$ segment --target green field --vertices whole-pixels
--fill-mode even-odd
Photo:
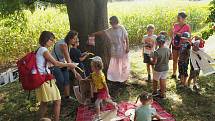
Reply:
[[[140,44],[142,37],[145,33],[145,29],[148,24],[154,24],[156,28],[156,34],[163,30],[169,31],[172,25],[175,21],[176,16],[178,11],[185,11],[188,15],[188,23],[192,26],[192,31],[197,32],[206,26],[205,20],[208,15],[208,2],[191,2],[187,1],[165,0],[147,0],[143,2],[116,2],[108,4],[108,12],[109,16],[115,15],[119,17],[121,22],[126,28],[128,30],[130,42],[131,45],[135,45]],[[48,30],[54,32],[58,40],[59,39],[64,38],[69,29],[69,22],[68,17],[65,6],[60,5],[55,7],[49,7],[45,9],[37,9],[33,12],[29,10],[24,10],[20,13],[16,13],[12,15],[8,16],[0,17],[0,55],[0,66],[13,61],[18,58],[22,56],[26,53],[34,49],[38,46],[38,38],[42,30]]]

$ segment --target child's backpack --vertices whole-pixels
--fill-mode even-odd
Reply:
[[[36,61],[36,55],[37,51],[33,52],[28,53],[28,54],[19,60],[17,62],[18,71],[19,75],[19,79],[21,83],[24,90],[26,90],[30,91],[35,89],[39,87],[45,82],[49,80],[53,79],[53,75],[51,74],[47,74],[41,75],[39,72]]]
[[[172,42],[173,48],[176,49],[180,49],[181,40],[181,36],[180,36],[176,34],[173,39]],[[186,24],[185,24],[176,32],[181,32],[181,31],[184,27]]]

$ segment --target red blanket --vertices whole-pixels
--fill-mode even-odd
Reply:
[[[95,110],[92,108],[90,108],[86,106],[81,105],[83,106],[78,107],[76,119],[76,121],[92,121],[93,119],[93,115],[95,114]],[[136,107],[136,105],[131,103],[126,102],[122,102],[118,104],[119,109],[118,110],[117,115],[121,117],[125,117],[123,120],[124,121],[130,121],[129,117],[126,117],[125,116],[125,112],[130,109],[135,109]],[[160,106],[155,100],[152,104],[152,108],[153,106],[157,111],[158,114],[164,118],[167,118],[163,121],[175,121],[175,120],[174,116],[166,111],[165,110],[165,109]],[[109,105],[104,106],[102,109],[102,111],[106,111],[111,110],[114,108],[113,106],[108,104]]]

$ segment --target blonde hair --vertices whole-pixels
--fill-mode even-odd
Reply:
[[[152,30],[150,29],[155,29],[155,26],[153,24],[149,24],[148,26],[147,24],[147,31]]]
[[[91,61],[91,65],[95,67],[95,68],[99,70],[103,70],[103,63],[100,61]]]

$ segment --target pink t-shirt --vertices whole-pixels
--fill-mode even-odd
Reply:
[[[177,23],[175,25],[174,23],[173,32],[175,37],[175,33],[181,33],[181,34],[185,32],[190,32],[190,26],[187,24],[186,23],[183,27],[181,26]]]

